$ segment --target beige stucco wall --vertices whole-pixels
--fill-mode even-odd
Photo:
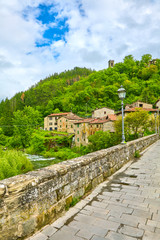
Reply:
[[[107,108],[103,107],[105,108],[98,109],[93,111],[92,114],[92,118],[101,118],[107,116],[109,114],[114,114],[114,110]]]
[[[115,132],[114,127],[114,122],[113,121],[109,121],[103,124],[103,131],[106,131]]]
[[[138,107],[149,108],[153,108],[152,104],[150,104],[142,102],[135,102],[137,103],[133,103],[133,107]],[[143,106],[141,106],[142,103]]]
[[[88,154],[84,156],[70,160],[64,161],[60,163],[31,172],[0,181],[0,240],[14,240],[23,239],[30,236],[44,226],[54,221],[65,213],[66,206],[68,207],[74,197],[81,197],[86,193],[108,177],[124,165],[125,163],[134,158],[135,151],[141,151],[156,141],[159,137],[157,134],[145,137],[129,142],[123,145],[119,145]]]
[[[81,123],[79,124],[75,124],[75,144],[76,146],[80,146],[81,144],[85,146],[88,144],[88,136],[90,135],[89,124],[90,123]]]
[[[160,100],[156,103],[156,108],[157,106],[160,110]]]
[[[49,131],[51,127],[53,131],[54,130],[56,130],[54,129],[58,127],[57,124],[58,117],[50,117],[48,116],[44,118],[44,130],[48,130]]]
[[[74,122],[77,122],[77,120],[71,120],[64,117],[62,117],[58,119],[58,131],[66,132],[71,133],[75,133],[75,127]]]

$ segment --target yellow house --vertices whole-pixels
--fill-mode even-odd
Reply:
[[[75,125],[74,123],[78,121],[82,120],[82,118],[74,114],[70,114],[66,116],[64,116],[58,119],[58,131],[70,133],[75,133]]]
[[[52,131],[53,130],[57,130],[58,126],[58,119],[63,116],[66,116],[70,114],[70,112],[65,112],[67,113],[59,113],[51,114],[44,118],[44,130]]]

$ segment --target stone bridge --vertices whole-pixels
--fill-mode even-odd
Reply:
[[[82,239],[103,240],[109,239],[130,240],[141,239],[156,240],[160,239],[160,169],[160,142],[158,141],[158,134],[145,137],[129,142],[125,145],[119,145],[93,153],[55,165],[4,180],[0,182],[0,240],[5,240],[24,239],[32,235],[40,229],[40,232],[28,239],[31,240],[78,240]],[[141,152],[152,144],[153,144],[137,162],[134,158],[135,153]],[[74,202],[78,197],[83,199],[74,207],[65,212]],[[91,194],[84,198],[92,189],[94,189]],[[42,229],[46,224],[51,224],[46,227]]]

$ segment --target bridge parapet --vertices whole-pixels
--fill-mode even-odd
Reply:
[[[8,240],[23,239],[31,235],[44,226],[54,221],[59,217],[63,215],[66,209],[71,203],[74,197],[80,197],[95,187],[120,168],[128,161],[134,158],[135,151],[142,151],[157,140],[158,140],[159,136],[155,134],[129,142],[125,145],[119,145],[106,149],[91,153],[81,157],[70,160],[41,169],[0,181],[0,240]]]

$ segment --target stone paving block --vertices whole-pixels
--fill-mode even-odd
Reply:
[[[102,195],[107,196],[118,198],[123,194],[115,191],[112,192],[104,191],[103,191]]]
[[[142,224],[138,224],[138,228],[141,229],[151,232],[155,232],[155,227],[147,225]]]
[[[82,222],[88,224],[94,224],[96,220],[96,218],[91,216],[84,215],[79,213],[80,214],[76,215],[74,219],[77,221]]]
[[[136,227],[138,226],[138,222],[133,220],[128,219],[128,221],[126,218],[124,219],[116,217],[113,217],[111,216],[107,219],[110,221],[116,222],[120,224],[123,224],[131,226]]]
[[[134,216],[135,215],[122,214],[121,220],[122,219],[124,219],[129,220],[134,222],[138,222],[136,223],[139,224],[137,223],[146,224],[147,220],[146,218]]]
[[[155,228],[155,232],[159,234],[160,234],[160,228]]]
[[[48,237],[54,234],[57,230],[57,229],[49,225],[50,226],[45,227],[41,232],[43,234],[47,236]]]
[[[76,221],[74,221],[70,223],[69,226],[70,227],[74,229],[78,230],[76,234],[78,236],[79,236],[83,237],[85,232],[86,232],[86,236],[87,240],[89,237],[90,239],[93,234],[103,237],[107,234],[108,230],[108,229],[105,224],[105,228],[104,229],[102,225],[98,226],[97,224],[93,225],[91,224],[87,224],[82,222]]]
[[[118,205],[110,204],[107,206],[107,210],[112,210],[113,209],[118,211],[122,213],[126,213],[131,214],[133,211],[133,209],[128,207],[120,206],[117,204]]]
[[[108,213],[107,214],[99,212],[93,212],[91,215],[91,216],[103,219],[106,219],[107,221],[108,217],[109,209],[108,211],[107,209]]]
[[[101,194],[97,196],[98,201],[100,199],[108,200],[112,197],[110,196],[108,196],[102,195]]]
[[[40,233],[36,234],[34,237],[33,235],[31,239],[34,240],[47,240],[49,238],[47,236],[42,233]]]
[[[90,216],[90,215],[94,212],[86,209],[82,209],[81,212],[82,214]]]
[[[48,239],[51,240],[82,240],[82,238],[80,238],[77,236],[76,236],[71,232],[64,230],[60,230],[58,231]]]
[[[150,219],[151,219],[152,215],[153,214],[148,211],[145,211],[137,209],[134,209],[133,213],[131,214],[138,217],[140,217]]]
[[[109,232],[105,238],[107,240],[136,240],[137,238],[130,237],[123,234],[113,232]]]
[[[125,225],[123,226],[119,229],[119,233],[121,233],[131,237],[141,238],[143,236],[144,232],[144,230],[140,229],[139,229]]]
[[[117,231],[118,227],[119,229],[120,224],[119,223],[108,220],[99,219],[97,218],[94,224],[94,225],[102,227],[102,228],[114,231]]]
[[[156,221],[160,221],[160,214],[154,213],[153,212],[152,220]]]
[[[135,201],[125,200],[125,199],[121,202],[124,203],[125,203],[131,206],[133,206],[146,207],[146,209],[149,205],[150,204],[143,202],[145,203],[142,203],[138,201],[134,200]]]
[[[75,214],[79,212],[80,210],[76,208],[70,208],[68,212],[66,212],[64,216],[58,219],[54,222],[51,224],[51,226],[59,229],[65,224],[68,219],[72,218]]]
[[[99,236],[95,235],[90,239],[93,240],[105,240],[107,239]]]
[[[159,233],[153,233],[146,231],[145,232],[143,238],[143,240],[160,240],[160,236]]]
[[[160,222],[158,221],[148,220],[147,223],[147,225],[155,227],[160,228]]]
[[[81,238],[84,238],[88,240],[91,239],[92,235],[93,237],[93,233],[87,230],[83,229],[79,231],[77,231],[79,232],[75,235]]]
[[[107,204],[102,202],[94,201],[91,203],[91,206],[94,206],[98,208],[103,208],[104,209],[109,205]]]
[[[87,205],[86,208],[85,206],[83,210],[85,210],[93,212],[98,212],[99,214],[99,212],[104,214],[108,214],[109,210],[107,209],[105,209],[94,206]]]

